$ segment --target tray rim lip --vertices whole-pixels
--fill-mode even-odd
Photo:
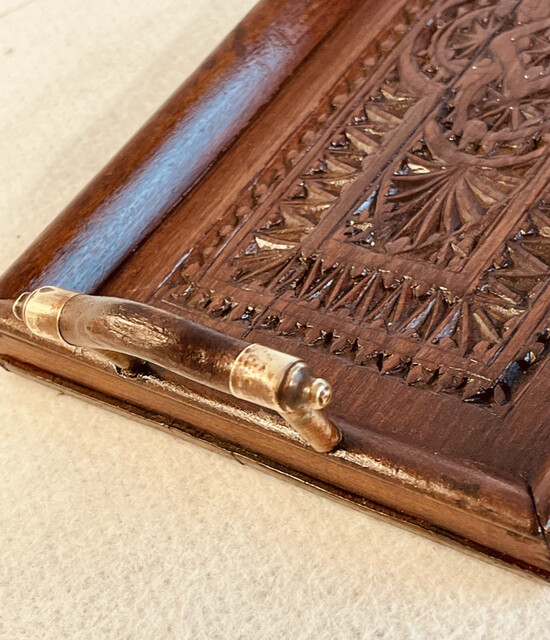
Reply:
[[[127,416],[140,422],[222,454],[228,454],[242,464],[247,464],[357,509],[379,517],[436,541],[493,563],[507,569],[516,571],[520,575],[538,578],[550,583],[550,568],[545,569],[464,537],[436,524],[426,522],[420,518],[354,493],[277,462],[229,441],[221,439],[181,419],[162,418],[158,413],[155,420],[146,410],[135,405],[86,386],[80,383],[45,370],[32,364],[19,361],[15,358],[0,354],[0,365],[7,371],[31,378],[49,386],[61,389],[69,394],[100,406],[118,414]],[[1,326],[0,336],[10,334]],[[497,526],[494,521],[489,521],[493,526]]]
[[[0,298],[13,298],[23,291],[46,282],[85,293],[93,293],[106,284],[114,271],[130,257],[135,249],[176,209],[182,198],[196,186],[284,86],[287,80],[342,22],[363,3],[376,5],[380,0],[340,0],[336,5],[326,0],[304,0],[298,9],[294,0],[259,0],[252,8],[184,82],[163,102],[110,160],[0,275]],[[219,106],[218,93],[243,91],[236,70],[249,63],[258,56],[270,72],[266,84],[256,82],[247,95],[247,104],[241,109],[232,109],[222,136],[215,126],[215,117],[227,111]],[[94,237],[104,238],[107,233],[120,232],[122,227],[131,238],[94,257],[88,249]],[[167,193],[164,198],[145,197],[134,183],[146,173],[155,183],[157,194],[161,186]],[[187,148],[178,163],[174,163],[174,151],[187,138],[202,136],[201,153]],[[298,13],[306,18],[299,37],[289,40],[287,34],[297,22]],[[271,51],[278,43],[285,54],[279,64],[268,64]],[[207,128],[199,114],[209,109],[213,112]],[[164,173],[169,173],[169,180],[156,170],[159,161],[163,161]],[[186,172],[182,169],[191,164],[197,163],[196,171]],[[176,170],[166,171],[174,164],[185,174],[182,179]],[[210,136],[203,135],[210,127]],[[124,203],[129,195],[130,206]],[[399,6],[407,0],[397,0]],[[269,16],[276,16],[272,24]]]
[[[203,426],[168,416],[163,417],[154,409],[147,409],[146,403],[141,407],[124,399],[111,396],[80,381],[65,377],[53,368],[43,369],[44,355],[60,355],[77,367],[83,367],[91,371],[106,373],[92,354],[85,354],[82,349],[78,358],[72,353],[28,335],[15,319],[6,316],[6,305],[0,305],[0,364],[5,368],[66,389],[92,402],[97,402],[115,411],[119,411],[160,429],[179,435],[183,432],[188,436],[209,442],[215,447],[236,452],[277,472],[284,468],[284,475],[310,485],[336,496],[348,495],[347,501],[360,504],[367,502],[377,506],[374,510],[378,509],[388,513],[393,519],[411,521],[414,526],[445,537],[494,558],[536,574],[550,581],[550,555],[546,541],[546,536],[537,513],[535,500],[530,487],[518,478],[509,480],[515,492],[520,490],[530,510],[531,521],[521,533],[495,518],[483,518],[477,513],[449,504],[445,506],[465,515],[473,522],[484,522],[494,530],[538,544],[548,562],[547,570],[532,563],[502,552],[481,543],[471,540],[440,525],[383,504],[368,496],[363,496],[303,472],[235,442],[220,437]],[[37,363],[22,360],[7,352],[5,346],[6,340],[25,346],[36,354]],[[416,496],[417,500],[438,500],[414,487],[404,487],[404,495]],[[231,406],[217,402],[217,409],[226,412],[230,420],[235,421]],[[510,495],[506,483],[499,478],[503,499]],[[203,409],[204,425],[216,414]],[[358,465],[357,472],[374,475],[374,472]],[[492,482],[494,478],[485,472],[487,482]],[[349,466],[354,463],[339,460]],[[185,408],[185,402],[180,398],[181,405]],[[382,481],[390,482],[386,476]],[[311,451],[312,456],[320,455]],[[537,533],[532,532],[535,525]]]

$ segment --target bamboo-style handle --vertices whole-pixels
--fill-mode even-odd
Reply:
[[[276,411],[306,439],[319,452],[330,452],[341,440],[340,432],[322,411],[330,402],[332,393],[330,384],[322,378],[315,377],[305,362],[295,357],[259,344],[251,344],[195,323],[187,319],[145,304],[117,298],[86,295],[50,286],[46,286],[20,295],[13,305],[14,314],[37,336],[65,345],[94,349],[117,354],[124,354],[158,365],[194,381]]]

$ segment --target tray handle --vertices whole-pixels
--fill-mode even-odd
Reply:
[[[51,286],[43,286],[33,291],[21,294],[13,305],[13,313],[35,335],[63,346],[87,348],[100,351],[116,365],[126,361],[121,354],[160,366],[206,386],[276,411],[319,452],[330,452],[341,440],[340,432],[323,411],[332,398],[332,389],[327,381],[314,375],[304,361],[296,357],[256,343],[248,343],[149,305],[125,299],[88,295]]]

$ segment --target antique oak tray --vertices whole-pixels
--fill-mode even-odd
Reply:
[[[388,515],[549,578],[550,558],[547,537],[550,526],[549,316],[550,234],[550,4],[536,0],[339,0],[263,0],[190,78],[0,279],[0,355],[4,367],[54,384],[183,437],[189,437],[364,508]],[[234,339],[259,344],[300,358],[332,383],[334,398],[326,413],[343,437],[330,452],[317,451],[276,412],[187,379],[159,365],[124,366],[83,345],[72,347],[34,335],[11,310],[21,293],[45,285],[148,304],[157,319],[165,311]]]

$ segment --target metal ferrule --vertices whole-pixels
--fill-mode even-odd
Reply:
[[[230,381],[230,390],[234,396],[275,410],[303,436],[317,451],[324,452],[330,451],[337,445],[341,438],[340,432],[326,416],[322,410],[331,402],[332,392],[330,384],[322,378],[315,377],[305,362],[300,359],[259,344],[251,344],[238,355],[231,370]]]
[[[25,323],[28,329],[36,336],[67,346],[68,344],[63,338],[60,332],[59,326],[61,314],[66,303],[78,293],[51,286],[45,286],[30,292],[26,292],[20,295],[14,303],[13,308],[14,315]]]
[[[305,362],[298,358],[258,344],[251,344],[240,353],[233,366],[230,379],[230,389],[234,396],[250,401],[257,401],[260,397],[263,404],[279,411],[293,411],[306,406],[311,409],[320,410],[329,404],[332,394],[330,385],[326,380],[314,377]]]
[[[258,344],[250,344],[237,357],[232,368],[230,376],[230,389],[232,394],[237,397],[252,402],[259,402],[264,406],[277,410],[281,410],[280,390],[290,370],[301,363],[300,359],[295,357]]]

